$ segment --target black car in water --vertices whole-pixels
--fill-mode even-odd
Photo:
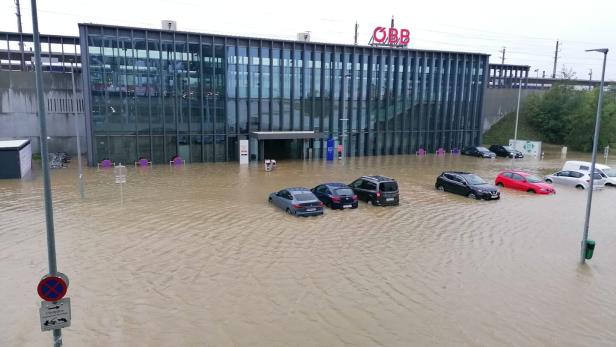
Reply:
[[[324,183],[310,190],[324,205],[333,209],[337,209],[358,208],[358,197],[348,185],[341,183]]]
[[[495,158],[496,154],[493,152],[484,147],[476,147],[472,146],[474,147],[467,147],[462,150],[462,154],[465,155],[478,157],[485,158]]]
[[[435,185],[436,189],[453,193],[469,197],[475,199],[482,199],[487,200],[500,199],[500,193],[497,187],[487,183],[480,177],[474,174],[466,172],[449,171],[441,173],[437,178]]]
[[[500,145],[493,145],[488,149],[493,152],[498,156],[500,157],[519,158],[524,158],[524,157],[523,153],[517,150],[510,146]]]
[[[399,191],[397,182],[392,178],[381,176],[362,176],[349,185],[358,197],[359,199],[375,205],[384,206],[395,205],[399,205]]]

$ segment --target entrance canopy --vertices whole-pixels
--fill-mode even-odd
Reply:
[[[278,131],[264,132],[258,131],[260,132],[253,132],[249,135],[253,138],[255,138],[258,140],[279,140],[302,139],[307,139],[324,138],[325,134],[321,133],[317,133],[314,131]]]

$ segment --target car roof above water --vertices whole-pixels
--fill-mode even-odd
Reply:
[[[344,183],[336,182],[331,182],[329,183],[323,183],[322,185],[330,187],[337,188],[343,187],[344,188],[348,187],[348,185]]]
[[[373,176],[362,176],[362,178],[365,178],[377,181],[378,182],[382,182],[395,181],[395,179],[388,177],[379,175],[375,175]]]
[[[291,193],[302,193],[309,192],[311,191],[307,188],[303,187],[290,187],[285,189]]]

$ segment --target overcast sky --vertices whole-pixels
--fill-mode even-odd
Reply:
[[[86,22],[155,28],[159,28],[161,19],[169,19],[178,21],[178,30],[275,38],[295,39],[296,32],[311,31],[312,40],[321,42],[352,43],[355,20],[359,23],[359,43],[366,45],[375,26],[388,26],[391,16],[395,16],[396,27],[411,29],[411,48],[491,53],[490,62],[500,62],[501,50],[506,47],[505,63],[512,64],[530,65],[532,76],[545,70],[546,76],[552,73],[556,39],[561,41],[557,71],[572,69],[578,78],[588,79],[589,68],[593,70],[593,79],[600,79],[602,56],[598,53],[585,53],[584,49],[605,47],[613,49],[608,56],[606,78],[616,81],[616,0],[576,0],[547,1],[533,0],[501,1],[496,0],[354,1],[315,0],[307,1],[267,1],[131,0],[80,1],[74,0],[38,0],[40,33],[51,34],[78,35],[77,23]],[[14,0],[0,0],[0,31],[17,31]],[[31,32],[31,1],[21,0],[24,32]]]

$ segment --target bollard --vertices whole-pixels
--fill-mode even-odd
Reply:
[[[593,257],[595,246],[595,241],[593,240],[586,240],[585,255],[585,259],[589,260]]]

